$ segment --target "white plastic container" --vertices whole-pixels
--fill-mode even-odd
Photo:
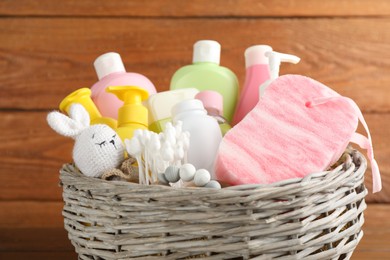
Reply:
[[[172,117],[174,124],[179,120],[183,122],[183,131],[190,131],[190,145],[188,153],[188,162],[194,165],[196,169],[207,169],[211,174],[213,180],[214,176],[214,170],[215,160],[222,137],[221,131],[218,122],[212,117],[207,115],[207,113],[201,101],[196,99],[182,101],[172,108]]]

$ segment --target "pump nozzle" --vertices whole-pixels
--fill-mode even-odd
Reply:
[[[300,61],[300,58],[296,56],[288,54],[281,53],[273,51],[272,51],[264,53],[266,54],[264,55],[269,58],[270,77],[272,80],[277,78],[278,76],[279,78],[279,71],[281,63],[282,62],[287,62],[291,63],[296,64]]]
[[[106,88],[106,91],[115,95],[124,102],[124,105],[119,109],[118,114],[118,133],[121,137],[123,141],[126,138],[130,138],[134,129],[147,129],[148,123],[148,112],[147,108],[142,105],[142,101],[146,100],[148,97],[148,92],[144,89],[139,87],[133,86],[111,86]]]
[[[60,111],[64,113],[68,113],[70,108],[74,103],[78,103],[82,105],[86,109],[90,116],[91,124],[106,124],[114,129],[117,127],[117,121],[111,118],[106,117],[102,117],[99,111],[94,103],[91,98],[91,90],[87,88],[81,88],[71,93],[63,99],[59,106]]]
[[[260,94],[260,98],[263,96],[265,89],[269,86],[272,81],[279,77],[279,73],[281,62],[287,62],[295,64],[299,63],[300,59],[300,58],[294,55],[281,53],[274,51],[270,51],[265,53],[265,56],[269,58],[270,79],[263,83],[260,87],[259,94]]]

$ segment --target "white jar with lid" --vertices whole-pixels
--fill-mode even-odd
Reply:
[[[222,137],[218,122],[212,117],[207,115],[207,113],[201,101],[196,99],[192,99],[183,101],[175,105],[172,109],[172,116],[173,122],[182,121],[183,123],[183,131],[187,131],[190,132],[190,146],[188,152],[188,162],[194,165],[196,169],[206,169],[211,173],[212,179],[214,176],[214,170],[215,160]]]

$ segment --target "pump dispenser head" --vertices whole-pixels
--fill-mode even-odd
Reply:
[[[269,58],[269,66],[271,75],[271,79],[275,79],[280,76],[279,75],[279,71],[281,63],[282,62],[287,62],[295,64],[299,63],[300,59],[300,58],[294,55],[286,54],[273,51],[270,51],[264,54]]]
[[[281,62],[287,62],[295,64],[299,63],[300,59],[300,58],[294,55],[286,54],[273,51],[265,52],[265,56],[268,57],[269,61],[270,79],[263,83],[259,88],[259,97],[260,99],[263,95],[266,89],[271,83],[274,80],[279,77],[279,73]]]
[[[246,49],[244,54],[245,58],[245,62],[246,68],[259,64],[268,64],[268,58],[265,54],[268,52],[272,52],[272,47],[267,45],[255,45]]]
[[[59,106],[60,111],[64,113],[69,113],[70,108],[72,104],[76,103],[80,103],[87,110],[89,114],[91,119],[101,117],[101,115],[91,98],[91,90],[88,88],[81,88],[74,91],[64,98],[61,102]]]
[[[99,80],[110,74],[120,72],[126,72],[124,65],[121,58],[119,54],[114,52],[110,52],[102,55],[97,58],[94,62],[94,66]]]
[[[61,112],[69,114],[70,107],[74,104],[77,103],[81,104],[86,110],[89,114],[90,118],[90,124],[105,124],[116,130],[117,125],[117,121],[115,119],[107,117],[103,117],[92,100],[91,97],[91,90],[88,88],[81,88],[71,93],[62,100],[59,106]]]
[[[194,45],[193,56],[193,63],[202,62],[207,62],[214,63],[218,65],[220,64],[220,60],[221,46],[217,41],[209,40],[199,40],[201,41],[197,41]]]
[[[136,124],[141,125],[147,128],[148,124],[148,112],[147,108],[142,105],[142,101],[146,100],[148,97],[148,92],[142,88],[133,86],[111,86],[105,89],[110,93],[114,94],[125,103],[119,110],[118,115],[118,127],[127,126],[131,124]]]

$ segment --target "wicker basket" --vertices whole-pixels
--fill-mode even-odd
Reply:
[[[367,191],[363,183],[367,162],[359,152],[352,151],[342,164],[332,171],[315,173],[301,179],[295,179],[268,185],[245,185],[226,188],[220,190],[203,188],[183,188],[177,189],[159,185],[147,186],[123,182],[111,182],[85,177],[71,164],[64,165],[60,172],[65,205],[63,210],[64,222],[68,235],[78,254],[80,259],[184,259],[205,257],[212,259],[349,259],[363,235],[361,228],[364,221],[363,212],[366,207],[365,198]]]

